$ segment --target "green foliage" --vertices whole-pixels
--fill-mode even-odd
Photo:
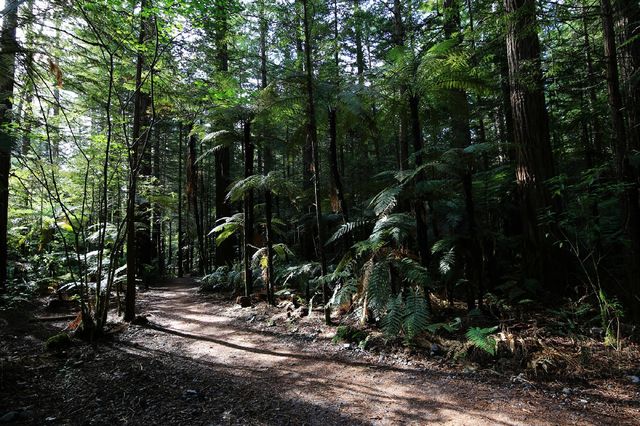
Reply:
[[[426,301],[423,293],[420,289],[416,288],[414,289],[409,289],[405,304],[405,314],[403,322],[403,327],[407,340],[411,341],[420,333],[428,329],[429,323],[429,314]]]
[[[337,327],[335,335],[332,339],[333,343],[346,342],[352,343],[359,344],[367,339],[368,335],[366,331],[358,329],[354,327],[350,326],[343,325]]]
[[[493,356],[496,352],[497,346],[497,342],[494,337],[491,336],[491,334],[495,333],[498,328],[497,326],[485,328],[473,327],[469,328],[465,335],[469,343],[478,348]]]
[[[367,277],[365,272],[366,288],[366,292],[368,303],[368,307],[377,311],[380,312],[386,307],[392,295],[390,283],[389,266],[387,262],[377,262],[372,265],[371,270]]]
[[[227,266],[220,266],[211,273],[204,276],[200,279],[200,291],[205,292],[211,292],[232,291],[242,287],[243,281],[242,270],[241,265],[235,265],[231,269]]]
[[[24,304],[30,302],[38,293],[38,284],[35,282],[23,282],[21,283],[11,283],[8,287],[7,291],[3,292],[0,292],[0,311],[18,308]]]
[[[212,229],[209,233],[209,235],[214,234],[216,235],[215,241],[217,246],[221,244],[227,239],[233,235],[237,232],[243,229],[244,223],[244,213],[237,213],[230,217],[222,218],[220,219],[221,223]]]
[[[72,345],[72,341],[69,335],[63,332],[50,337],[46,340],[45,345],[46,350],[52,352],[59,352],[64,350],[68,348]]]
[[[409,288],[405,297],[401,292],[396,296],[389,298],[386,308],[386,313],[381,321],[381,325],[386,335],[391,337],[395,337],[403,334],[407,342],[412,342],[419,334],[430,330],[429,313],[427,303],[423,291],[418,288]]]
[[[330,301],[331,305],[338,306],[342,305],[346,303],[351,303],[353,295],[357,294],[358,290],[357,279],[349,278],[343,281],[342,285],[336,287],[332,297]]]
[[[397,296],[390,299],[387,305],[387,312],[381,322],[381,325],[386,335],[395,337],[399,335],[402,330],[405,311],[402,298],[402,294],[398,294]]]

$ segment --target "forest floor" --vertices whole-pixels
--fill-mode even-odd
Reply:
[[[640,386],[623,378],[573,382],[554,380],[539,381],[482,370],[456,369],[434,357],[419,357],[403,352],[365,351],[348,344],[331,342],[336,328],[324,326],[320,313],[291,322],[286,313],[279,320],[274,309],[263,304],[245,309],[219,296],[199,294],[196,282],[183,278],[140,293],[139,310],[148,320],[139,325],[115,324],[111,339],[94,346],[77,342],[57,354],[44,351],[43,341],[66,326],[65,322],[32,322],[33,313],[26,310],[0,313],[0,421],[21,424],[183,424],[187,425],[284,424],[298,425],[369,424],[451,424],[474,425],[640,424]]]

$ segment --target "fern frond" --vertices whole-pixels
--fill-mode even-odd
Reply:
[[[405,315],[403,323],[406,339],[410,341],[414,339],[419,333],[426,331],[429,325],[429,314],[425,297],[423,292],[418,288],[414,288],[409,291],[405,305]]]
[[[444,253],[439,263],[439,270],[442,275],[448,274],[453,268],[455,264],[456,258],[455,252],[453,247],[448,250],[448,251]]]
[[[430,284],[431,280],[427,269],[418,262],[410,258],[405,257],[395,262],[402,274],[404,280],[410,284],[420,286],[422,289]]]
[[[341,286],[337,287],[330,301],[330,305],[338,306],[350,302],[353,295],[357,293],[358,289],[357,281],[354,279],[348,279],[341,284]]]
[[[410,215],[403,213],[399,213],[381,217],[375,224],[369,240],[373,242],[379,241],[390,242],[394,242],[398,244],[402,243],[408,236],[415,226],[415,220]]]
[[[386,214],[390,213],[397,204],[399,195],[402,189],[402,186],[393,186],[385,189],[379,193],[371,200],[370,205],[373,209],[376,216],[386,215]]]
[[[340,226],[332,236],[327,241],[325,245],[328,245],[346,235],[352,233],[356,229],[368,224],[370,222],[366,220],[356,220],[358,221],[349,222],[344,224]]]
[[[391,291],[389,271],[389,266],[387,262],[379,262],[374,264],[365,287],[367,293],[368,307],[372,309],[382,311],[387,304],[391,295]]]
[[[490,354],[491,355],[495,355],[497,344],[496,339],[490,335],[498,329],[497,325],[494,327],[485,328],[473,327],[469,328],[466,334],[465,334],[469,342],[474,346]]]
[[[381,322],[382,328],[385,334],[389,336],[398,336],[402,330],[404,313],[402,297],[401,293],[389,301],[387,305],[387,312]]]
[[[262,175],[252,175],[242,179],[238,180],[230,186],[226,199],[227,201],[236,202],[242,199],[245,194],[250,191],[255,190],[262,190],[265,185],[265,177]]]

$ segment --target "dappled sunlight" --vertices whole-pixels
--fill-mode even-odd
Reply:
[[[458,375],[419,367],[382,365],[351,357],[337,351],[333,345],[322,350],[299,341],[284,339],[282,334],[274,330],[256,330],[240,324],[234,314],[243,317],[245,311],[227,304],[204,302],[194,288],[177,291],[166,288],[156,288],[146,293],[142,301],[143,311],[149,314],[150,324],[133,338],[135,354],[145,350],[156,351],[175,357],[176,349],[184,359],[204,364],[216,370],[245,376],[253,386],[276,392],[280,398],[332,410],[349,419],[350,424],[360,420],[376,424],[390,424],[398,422],[419,423],[426,422],[507,425],[524,424],[535,418],[542,408],[530,402],[530,395],[517,396],[511,391],[496,389],[494,383],[485,383]],[[573,421],[573,413],[562,413],[566,421]],[[594,423],[586,419],[581,419],[582,424]]]

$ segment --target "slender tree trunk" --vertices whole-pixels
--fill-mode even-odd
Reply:
[[[415,203],[416,228],[418,247],[421,263],[425,267],[429,265],[430,257],[428,235],[427,217],[426,200],[417,199]],[[409,106],[412,129],[412,138],[415,155],[415,165],[417,169],[423,165],[422,151],[423,147],[422,134],[422,128],[420,119],[419,108],[420,98],[415,94],[409,97]],[[425,179],[424,173],[419,173],[418,181]]]
[[[315,112],[312,60],[311,39],[311,17],[309,9],[309,0],[301,0],[304,14],[303,22],[304,26],[304,35],[305,67],[307,99],[307,139],[312,149],[314,197],[316,217],[317,237],[318,241],[317,248],[320,260],[321,270],[322,277],[327,274],[327,269],[324,245],[324,231],[322,219],[322,212],[319,191],[320,180],[318,139]],[[331,313],[328,301],[328,289],[326,284],[322,284],[322,291],[325,319],[326,324],[331,324]]]
[[[348,222],[348,214],[344,194],[343,185],[338,166],[337,149],[338,136],[337,131],[337,105],[332,105],[328,107],[329,129],[329,148],[330,170],[330,181],[331,185],[330,192],[331,205],[334,212],[341,212],[344,223]],[[333,26],[334,60],[335,72],[334,76],[335,92],[339,94],[340,88],[339,36],[338,27],[338,13],[337,0],[334,0],[333,5],[334,19]],[[358,130],[358,138],[363,146],[364,144],[362,133]]]
[[[143,117],[146,113],[147,103],[147,95],[142,92],[142,74],[145,62],[144,53],[140,50],[137,55],[136,67],[133,120],[131,145],[129,156],[129,187],[127,203],[127,283],[125,297],[125,304],[124,321],[132,321],[135,317],[136,281],[137,260],[136,207],[137,181],[139,164],[139,160],[143,154],[148,129],[143,129]],[[146,39],[146,23],[148,18],[145,16],[147,8],[147,0],[141,0],[140,25],[138,44],[142,46]]]
[[[476,294],[480,305],[482,300],[482,264],[480,244],[477,236],[475,222],[476,220],[472,187],[473,179],[472,159],[463,152],[461,156],[464,169],[461,178],[466,216],[467,247],[465,247],[468,278],[471,285],[467,293],[467,306],[469,310],[475,308]],[[451,89],[448,93],[451,123],[453,147],[461,150],[471,145],[470,110],[466,91],[461,89]],[[459,45],[462,41],[460,11],[460,5],[457,0],[444,0],[444,31],[446,39],[455,39]],[[473,32],[473,15],[469,9],[469,20],[471,29]],[[472,49],[476,46],[472,39],[471,43]]]
[[[6,13],[3,20],[0,38],[0,85],[0,290],[6,289],[8,276],[7,263],[8,254],[7,237],[9,186],[9,178],[11,162],[11,151],[14,140],[10,133],[4,131],[13,120],[12,113],[13,104],[12,99],[13,93],[17,45],[16,38],[16,31],[18,24],[18,8],[19,2],[15,0],[6,0],[5,5]]]
[[[34,0],[29,0],[27,4],[27,8],[29,20],[29,27],[26,31],[26,47],[24,69],[25,67],[25,76],[24,89],[25,93],[22,119],[24,131],[22,137],[22,155],[25,156],[29,154],[31,142],[32,116],[32,107],[34,94],[33,91],[34,86],[33,73],[34,50],[32,44],[33,10]]]
[[[618,18],[620,22],[621,37],[620,54],[624,59],[621,61],[621,81],[624,88],[623,93],[624,97],[625,109],[628,119],[628,136],[630,149],[636,150],[640,149],[640,3],[636,0],[616,0],[614,4],[617,10]]]
[[[340,212],[342,215],[344,223],[348,222],[348,214],[342,181],[339,171],[337,153],[337,126],[336,107],[329,107],[329,155],[331,175],[331,201],[333,212]]]
[[[589,152],[585,154],[591,157],[592,164],[599,164],[603,153],[602,140],[602,130],[597,112],[597,98],[596,87],[593,83],[598,77],[594,70],[588,24],[587,10],[583,7],[582,18],[584,37],[584,42],[585,58],[587,70],[588,86],[588,103],[591,114],[590,118],[590,122],[592,133],[593,144],[588,145]]]
[[[265,236],[267,252],[267,280],[266,285],[268,302],[275,305],[273,275],[273,260],[272,205],[272,196],[271,189],[267,188],[264,195],[265,199]],[[267,46],[268,24],[265,16],[264,5],[264,0],[261,0],[260,7],[260,53],[261,63],[260,67],[261,81],[261,89],[265,90],[268,84],[267,63]],[[271,170],[273,162],[273,153],[269,141],[265,139],[263,142],[264,148],[264,165],[263,174],[268,175]]]
[[[187,178],[187,197],[193,211],[195,225],[196,227],[196,236],[198,244],[198,271],[202,276],[205,272],[205,268],[206,262],[204,244],[204,237],[201,219],[201,209],[198,202],[198,170],[196,162],[197,156],[196,150],[197,136],[191,132],[192,126],[189,126],[188,153],[187,168],[186,172]]]
[[[151,238],[153,246],[153,260],[157,266],[157,271],[160,276],[164,276],[164,261],[163,250],[162,219],[162,215],[160,207],[156,202],[152,207],[152,233]],[[161,171],[161,156],[160,152],[161,144],[161,137],[160,126],[156,127],[152,161],[152,174],[154,178],[154,186],[162,186],[160,169]]]
[[[399,116],[398,142],[399,148],[399,169],[404,170],[408,169],[409,146],[408,132],[409,122],[404,104],[407,91],[407,87],[403,83],[399,90],[400,104],[401,106],[398,112]],[[394,0],[393,7],[393,42],[396,47],[405,47],[405,31],[402,16],[402,4],[401,0]]]
[[[362,22],[360,4],[360,0],[354,0],[354,9],[353,13],[354,23],[355,40],[356,48],[356,66],[358,79],[358,83],[360,86],[364,86],[364,76],[365,66],[363,46],[362,37]]]
[[[244,223],[243,254],[243,261],[245,281],[245,296],[250,296],[253,291],[253,281],[251,267],[251,254],[250,243],[253,239],[253,229],[254,225],[253,210],[253,191],[249,190],[243,197]],[[244,136],[243,140],[244,150],[244,175],[246,179],[254,174],[254,149],[251,137],[251,119],[247,118],[244,123]]]
[[[265,190],[265,210],[266,232],[267,254],[267,294],[269,303],[275,304],[273,276],[274,271],[273,262],[273,244],[272,240],[273,236],[272,229],[272,194],[270,189]]]
[[[230,147],[223,147],[215,152],[216,209],[216,221],[224,217],[229,217],[232,211],[231,206],[226,199],[227,188],[231,183],[230,173],[231,155]],[[218,12],[220,21],[216,33],[216,42],[218,62],[218,69],[223,73],[229,72],[229,61],[227,40],[228,30],[227,14],[226,5],[224,0],[215,0],[216,7],[220,9]],[[232,239],[228,238],[216,248],[216,266],[231,265],[233,262],[233,256],[234,252]]]
[[[182,198],[183,176],[183,168],[182,164],[183,150],[183,124],[179,122],[179,141],[178,164],[178,220],[177,243],[177,259],[178,277],[183,277],[184,274],[183,269],[183,249],[184,251],[183,242],[183,231],[182,212],[183,202]]]
[[[608,98],[614,137],[616,168],[619,180],[627,185],[621,200],[623,228],[631,243],[630,253],[626,256],[627,268],[626,299],[635,316],[640,316],[637,292],[640,273],[640,208],[638,190],[637,172],[631,163],[629,156],[629,143],[625,126],[623,112],[624,105],[619,80],[616,39],[614,28],[613,11],[610,0],[601,0],[601,7],[607,80]]]

